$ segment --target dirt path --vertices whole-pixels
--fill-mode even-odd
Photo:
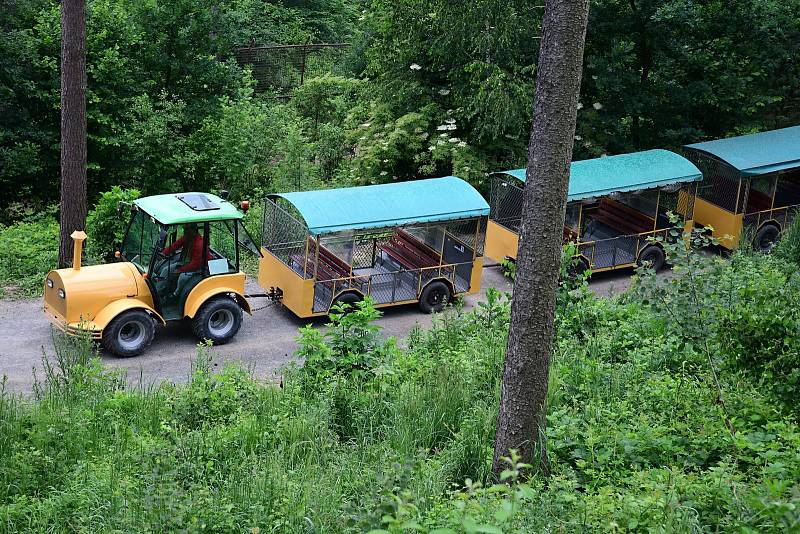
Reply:
[[[0,377],[6,376],[6,392],[30,392],[33,384],[33,368],[41,369],[42,356],[45,352],[53,354],[53,346],[50,326],[41,310],[41,300],[0,300]],[[246,315],[241,330],[231,344],[213,348],[216,366],[228,360],[240,360],[250,367],[258,377],[272,378],[282,365],[290,361],[296,349],[297,329],[306,324],[324,325],[324,320],[300,320],[278,305],[255,312],[252,318]],[[101,358],[106,366],[126,369],[129,381],[134,384],[141,381],[147,384],[164,380],[176,382],[186,381],[190,370],[190,363],[196,353],[196,342],[187,323],[179,323],[158,329],[154,343],[144,355],[133,358],[119,358],[103,353]],[[403,339],[415,324],[430,325],[431,316],[420,313],[415,305],[384,309],[384,315],[378,322],[386,335]],[[598,294],[604,296],[622,291],[630,284],[630,272],[623,271],[612,275],[597,275],[592,279],[591,288]],[[509,292],[510,286],[497,267],[486,267],[483,273],[481,294],[466,298],[465,308],[469,309],[485,296],[485,288],[492,287]],[[253,307],[260,307],[267,303],[264,299],[253,299]]]

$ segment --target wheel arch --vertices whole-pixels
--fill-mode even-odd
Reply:
[[[190,319],[194,318],[201,307],[211,298],[221,295],[233,295],[239,306],[248,314],[253,315],[248,301],[242,293],[231,287],[223,287],[211,288],[204,290],[195,287],[189,294],[186,299],[186,303],[184,307],[184,316]]]
[[[659,242],[648,242],[637,251],[636,258],[636,263],[638,264],[643,253],[651,248],[656,248],[660,250],[662,254],[666,257],[666,252],[663,247],[663,244]]]
[[[773,226],[777,228],[779,234],[783,232],[783,228],[781,224],[775,219],[770,219],[763,222],[756,228],[755,233],[756,234],[761,231],[764,227],[769,226]]]
[[[363,292],[355,288],[346,288],[336,293],[332,299],[329,307],[328,308],[328,312],[329,312],[337,300],[342,296],[346,294],[352,294],[358,296],[362,300],[367,296]]]
[[[126,299],[119,299],[108,304],[100,310],[92,322],[95,324],[98,329],[103,330],[116,318],[124,312],[136,309],[141,309],[145,311],[163,325],[167,324],[163,317],[150,306],[137,299],[130,298]]]
[[[421,287],[417,296],[418,300],[422,295],[426,288],[430,285],[435,282],[443,282],[448,288],[450,290],[451,296],[457,295],[454,284],[448,279],[444,277],[437,277],[432,279],[427,282]]]

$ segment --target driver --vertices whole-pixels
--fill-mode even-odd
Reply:
[[[203,259],[203,237],[199,232],[196,223],[188,223],[183,225],[183,236],[168,247],[164,248],[162,252],[167,257],[175,251],[182,248],[183,250],[180,261],[181,264],[176,270],[179,274],[175,290],[173,296],[177,297],[186,283],[193,274],[201,270]],[[206,249],[206,257],[210,258],[210,252]]]

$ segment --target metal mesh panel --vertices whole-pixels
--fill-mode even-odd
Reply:
[[[313,245],[313,241],[309,238],[305,225],[293,217],[273,200],[267,198],[265,205],[263,227],[262,246],[282,262],[293,269],[300,275],[304,276],[304,260],[306,256],[306,247]],[[314,270],[308,269],[312,272],[305,272],[305,278],[311,278]],[[309,258],[313,258],[313,253],[309,251]]]
[[[490,205],[491,210],[490,215],[491,220],[512,231],[518,233],[521,221],[521,217],[523,205],[523,188],[509,180],[506,179],[501,176],[494,176],[491,182]]]
[[[480,234],[480,226],[481,219],[472,219],[463,221],[453,222],[447,225],[446,230],[448,234],[467,246],[471,250],[477,250],[477,255],[483,255],[483,242],[484,240]],[[476,245],[476,237],[477,239],[477,248]]]
[[[592,267],[596,269],[607,268],[634,262],[636,257],[636,251],[637,236],[623,236],[615,238],[602,240],[594,242],[593,253],[593,263]]]
[[[391,237],[392,232],[380,232],[382,233],[360,234],[355,236],[352,254],[352,265],[354,269],[361,269],[374,267],[379,256],[381,245],[387,243]]]
[[[739,195],[740,173],[733,167],[704,153],[688,149],[684,152],[686,157],[703,172],[704,179],[698,187],[697,195],[701,198],[733,213],[739,213],[747,195]]]
[[[775,194],[774,203],[775,208],[800,205],[800,169],[782,173],[778,177]]]
[[[354,236],[352,232],[344,232],[329,236],[320,237],[320,242],[322,247],[349,265],[351,264],[354,245]]]
[[[743,223],[745,228],[754,233],[759,227],[768,222],[777,224],[784,231],[793,221],[800,206],[800,171],[791,171],[783,174],[764,176],[751,179],[746,212]]]

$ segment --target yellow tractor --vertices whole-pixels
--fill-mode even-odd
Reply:
[[[241,326],[243,311],[252,313],[244,292],[245,274],[240,271],[240,252],[244,249],[260,256],[259,248],[250,237],[242,223],[243,213],[225,199],[206,193],[185,193],[151,196],[136,200],[132,207],[132,215],[120,249],[115,254],[120,262],[102,265],[81,266],[81,252],[86,235],[83,231],[73,232],[75,250],[72,268],[49,271],[45,282],[44,305],[46,314],[57,327],[67,332],[87,331],[109,351],[120,356],[139,355],[152,343],[157,323],[164,325],[168,321],[191,320],[193,333],[199,338],[221,345],[233,338]]]

